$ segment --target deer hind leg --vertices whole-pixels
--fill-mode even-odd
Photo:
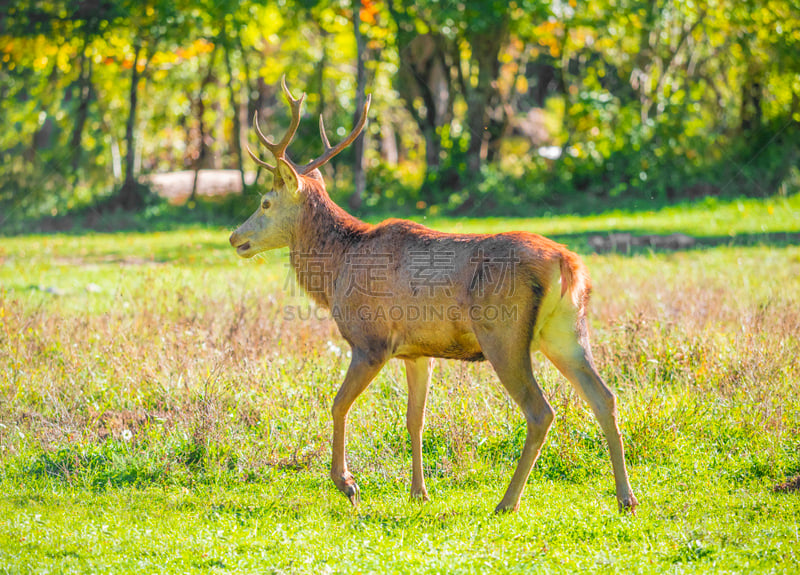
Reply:
[[[407,428],[410,436],[412,455],[412,472],[411,497],[427,501],[428,495],[424,479],[422,459],[422,434],[425,416],[425,407],[427,399],[430,381],[432,362],[428,357],[421,357],[413,360],[405,360],[406,372],[408,384]]]
[[[359,488],[354,478],[348,470],[346,461],[345,446],[346,417],[354,401],[366,388],[384,365],[385,360],[371,360],[367,355],[354,349],[351,361],[343,383],[337,393],[332,406],[333,430],[331,478],[338,489],[347,496],[353,506],[357,505],[360,497]]]
[[[490,361],[503,385],[510,395],[520,407],[526,420],[527,432],[522,452],[511,481],[495,512],[514,511],[518,509],[521,497],[528,478],[538,456],[554,417],[554,411],[544,396],[532,372],[528,337],[519,337],[519,334],[510,330],[501,336],[496,332],[477,336],[485,357]]]
[[[553,318],[542,334],[540,349],[570,382],[582,398],[587,402],[597,418],[607,440],[615,479],[616,495],[620,511],[630,510],[634,512],[638,502],[634,496],[630,485],[624,457],[624,449],[617,421],[617,411],[616,396],[599,375],[593,362],[585,318],[581,318],[576,322],[573,314],[571,319],[566,315]]]

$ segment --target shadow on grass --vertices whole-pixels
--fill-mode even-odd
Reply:
[[[668,252],[700,250],[718,247],[751,247],[763,245],[777,247],[800,245],[800,232],[788,231],[753,233],[739,233],[734,235],[716,236],[696,236],[679,233],[671,234],[651,234],[643,230],[633,230],[627,229],[623,231],[601,230],[567,234],[555,234],[548,236],[553,240],[566,245],[571,249],[584,253],[615,253],[623,255],[634,255],[653,252]]]

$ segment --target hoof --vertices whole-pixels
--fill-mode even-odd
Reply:
[[[360,501],[360,490],[353,476],[348,471],[343,475],[332,478],[336,486],[348,499],[353,507],[356,507]]]
[[[618,503],[619,511],[622,513],[630,512],[632,515],[636,516],[636,507],[638,506],[638,502],[636,498],[632,494],[628,494],[628,496],[618,499]]]
[[[429,501],[429,497],[426,488],[420,489],[412,489],[410,493],[410,500],[420,502],[425,502]]]
[[[357,507],[360,501],[360,490],[357,484],[354,482],[350,485],[343,491],[348,498],[350,502],[353,507]]]
[[[513,513],[518,511],[519,507],[519,503],[514,504],[510,504],[502,502],[498,504],[494,511],[494,513],[498,515],[503,514]]]

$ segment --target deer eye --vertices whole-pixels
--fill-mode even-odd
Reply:
[[[269,209],[271,205],[271,202],[268,200],[266,199],[262,201],[261,206],[262,209],[265,210]]]

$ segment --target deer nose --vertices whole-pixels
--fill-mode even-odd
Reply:
[[[237,246],[240,242],[241,244],[240,239],[238,234],[235,230],[230,236],[229,241],[232,246],[233,247],[237,247]]]

